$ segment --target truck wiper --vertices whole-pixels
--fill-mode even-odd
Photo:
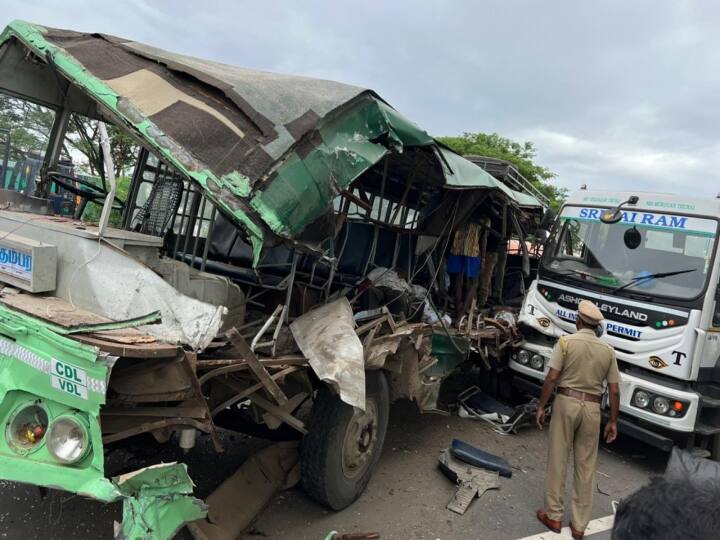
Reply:
[[[596,280],[598,279],[598,276],[596,276],[587,272],[575,269],[565,269],[564,271],[560,272],[555,272],[558,274],[563,276],[570,275],[579,275],[584,277],[588,277],[592,278]]]
[[[683,274],[693,272],[698,269],[692,268],[693,269],[688,269],[668,272],[664,272],[652,274],[647,274],[633,277],[629,282],[621,286],[616,288],[611,291],[613,293],[623,290],[636,285],[643,282],[651,279],[662,278]]]
[[[590,273],[575,269],[566,269],[562,272],[555,272],[559,275],[564,276],[575,274],[573,275],[579,275],[585,278],[592,278],[596,284],[603,286],[611,286],[617,284],[617,279],[613,276],[600,276]]]

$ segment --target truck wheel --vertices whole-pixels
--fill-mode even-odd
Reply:
[[[387,428],[389,412],[389,391],[385,375],[380,371],[368,371],[366,375],[366,408],[364,412],[345,403],[325,384],[319,389],[308,428],[308,432],[303,439],[300,452],[303,488],[310,497],[334,510],[340,510],[350,505],[362,494],[381,455]]]

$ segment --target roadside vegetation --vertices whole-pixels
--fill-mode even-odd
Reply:
[[[517,167],[518,171],[549,199],[553,210],[557,211],[568,194],[565,188],[559,188],[552,182],[557,175],[551,170],[536,163],[536,149],[533,143],[528,141],[520,143],[495,133],[479,133],[465,133],[460,136],[452,136],[438,137],[439,141],[448,146],[461,155],[479,155],[508,161]]]

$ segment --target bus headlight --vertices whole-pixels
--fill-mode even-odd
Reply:
[[[12,416],[6,427],[6,439],[10,447],[19,454],[26,454],[34,450],[39,447],[46,435],[48,423],[48,415],[45,409],[37,402],[32,402],[18,409]]]
[[[544,361],[543,357],[539,354],[533,354],[530,360],[530,367],[537,370],[542,370],[544,366]]]
[[[517,359],[519,363],[523,365],[527,365],[530,361],[530,356],[531,356],[529,352],[525,350],[520,350],[517,355]]]
[[[81,460],[85,455],[89,447],[89,439],[88,430],[79,419],[69,416],[62,416],[53,421],[48,431],[46,443],[49,451],[53,457],[63,464],[74,464]]]

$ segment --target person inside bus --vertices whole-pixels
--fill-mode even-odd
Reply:
[[[450,288],[454,296],[456,320],[459,320],[469,309],[472,299],[476,295],[478,278],[481,264],[480,251],[480,242],[482,227],[479,220],[471,218],[471,220],[457,228],[454,234],[453,240],[447,260],[447,269],[450,279]]]
[[[503,239],[502,232],[503,226],[501,217],[494,210],[490,220],[490,226],[485,228],[484,233],[482,265],[478,287],[478,308],[481,309],[487,304],[494,275],[498,278],[496,270],[500,256],[501,251],[507,251],[507,240]],[[502,269],[504,273],[504,262]]]

